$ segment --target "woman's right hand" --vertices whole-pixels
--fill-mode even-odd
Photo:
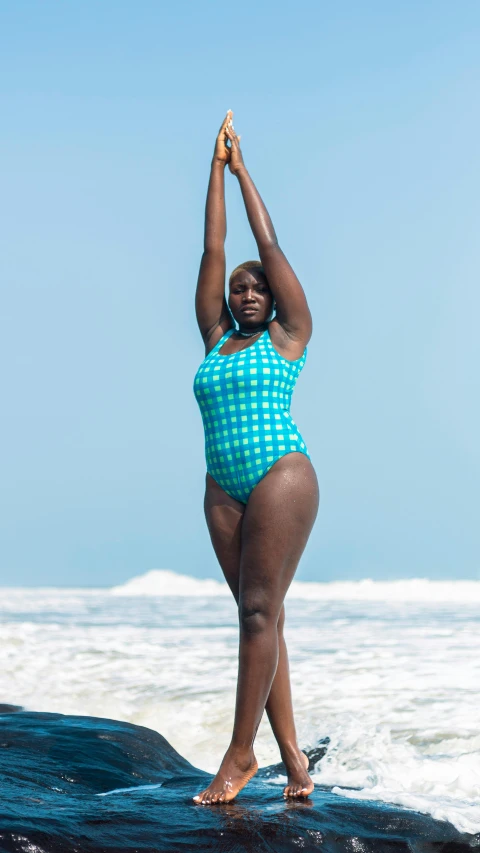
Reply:
[[[228,124],[231,120],[233,114],[231,110],[228,110],[225,118],[221,126],[217,137],[214,154],[214,161],[221,163],[225,166],[230,162],[231,150],[227,145],[227,136],[226,129]]]
[[[228,162],[229,168],[233,175],[237,175],[244,167],[244,163],[242,153],[240,147],[240,141],[241,137],[237,135],[234,129],[232,121],[230,121],[226,127],[226,133],[227,137],[230,141],[230,157]]]

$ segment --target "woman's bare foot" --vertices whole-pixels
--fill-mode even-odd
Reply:
[[[314,789],[314,784],[308,773],[309,760],[307,755],[299,749],[295,754],[290,755],[288,758],[282,757],[286,767],[288,776],[288,782],[283,792],[284,797],[307,797]]]
[[[216,776],[207,788],[193,798],[194,802],[208,805],[212,804],[229,802],[235,798],[239,792],[255,774],[259,768],[252,750],[249,754],[241,756],[230,748],[225,755]]]

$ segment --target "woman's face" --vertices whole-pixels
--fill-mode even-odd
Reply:
[[[231,279],[228,303],[234,318],[241,327],[252,328],[266,322],[272,311],[273,303],[273,297],[264,274],[259,270],[253,269],[249,270],[241,269]]]

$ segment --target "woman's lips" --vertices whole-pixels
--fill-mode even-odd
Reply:
[[[243,308],[245,309],[241,309],[242,313],[256,313],[257,309],[253,308]]]

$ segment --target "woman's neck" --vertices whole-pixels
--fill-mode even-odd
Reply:
[[[261,332],[265,331],[268,326],[268,323],[264,323],[254,329],[244,330],[243,332],[240,328],[235,332],[243,337],[250,337],[260,333]]]

